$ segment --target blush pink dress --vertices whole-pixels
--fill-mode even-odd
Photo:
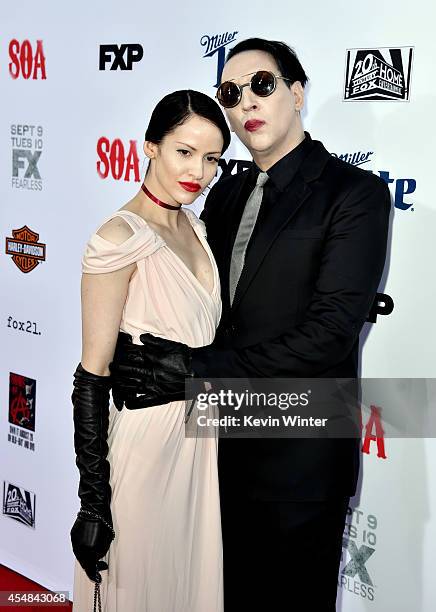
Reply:
[[[108,443],[112,494],[111,509],[116,536],[106,557],[109,570],[102,572],[103,581],[101,586],[102,608],[105,612],[219,612],[223,611],[222,547],[217,466],[218,437],[185,437],[185,402],[180,401],[144,409],[128,410],[125,406],[120,412],[111,405]],[[126,221],[135,233],[118,247],[94,233],[89,242],[82,263],[83,273],[100,274],[117,270],[134,262],[136,269],[131,279],[121,321],[121,330],[132,335],[134,343],[140,344],[139,335],[146,332],[198,348],[213,341],[221,313],[219,278],[215,261],[206,240],[204,225],[191,210],[183,210],[210,259],[214,277],[212,293],[208,292],[182,261],[148,225],[141,217],[129,211],[118,211],[109,218],[120,217]],[[94,583],[89,580],[80,565],[75,563],[74,598],[74,612],[91,612],[93,608]]]

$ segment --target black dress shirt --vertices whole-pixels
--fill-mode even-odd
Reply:
[[[267,171],[269,178],[264,187],[263,197],[254,229],[247,247],[248,252],[259,229],[267,217],[279,194],[287,190],[291,184],[303,160],[314,145],[309,133],[305,132],[305,137],[301,143],[272,166]],[[248,171],[249,175],[241,193],[239,215],[237,215],[238,222],[234,232],[234,239],[235,239],[244,208],[249,197],[256,184],[257,177],[261,171],[254,162]]]

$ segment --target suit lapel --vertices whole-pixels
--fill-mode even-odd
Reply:
[[[254,241],[247,256],[235,294],[232,310],[235,310],[243,297],[268,252],[274,243],[278,235],[281,231],[289,222],[312,192],[311,188],[303,179],[300,173],[297,173],[292,186],[292,193],[287,192],[282,193],[278,201],[274,204],[274,208],[265,224]],[[227,257],[231,258],[231,252]]]

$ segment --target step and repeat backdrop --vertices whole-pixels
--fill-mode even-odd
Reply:
[[[198,89],[214,97],[227,51],[237,42],[253,35],[285,41],[296,50],[309,77],[303,118],[305,128],[335,156],[384,178],[392,193],[393,209],[388,257],[377,299],[362,333],[362,376],[417,379],[436,377],[435,288],[434,274],[436,218],[434,156],[436,87],[432,75],[436,48],[430,25],[436,16],[434,5],[424,0],[403,4],[393,0],[355,4],[340,1],[291,3],[285,1],[206,4],[202,1],[145,3],[138,0],[59,3],[43,2],[2,5],[0,71],[2,107],[0,118],[0,229],[1,237],[0,376],[0,562],[53,590],[72,591],[73,561],[68,534],[78,507],[77,488],[78,476],[74,463],[71,395],[72,377],[81,352],[80,305],[81,256],[87,239],[100,223],[135,194],[144,175],[143,135],[154,105],[166,93],[183,88]],[[385,437],[377,398],[362,425],[362,478],[358,494],[352,501],[343,538],[343,552],[338,584],[338,609],[347,612],[430,612],[436,609],[436,446],[434,438],[392,439]],[[217,176],[246,170],[251,156],[235,139],[219,166]],[[323,567],[308,567],[315,589]],[[201,197],[193,207],[199,214],[205,201]]]

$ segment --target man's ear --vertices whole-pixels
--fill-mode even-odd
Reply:
[[[158,146],[157,144],[150,141],[145,141],[143,147],[144,154],[150,159],[154,159],[156,157],[158,150]]]
[[[302,86],[300,81],[295,81],[291,86],[291,92],[293,96],[294,102],[294,107],[296,111],[301,111],[304,105],[304,90]]]

